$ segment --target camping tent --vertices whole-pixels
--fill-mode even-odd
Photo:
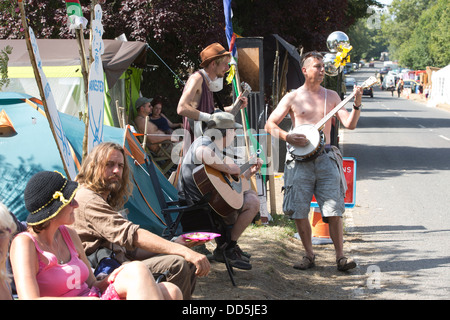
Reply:
[[[438,71],[434,71],[431,76],[432,86],[431,93],[431,97],[427,105],[434,107],[440,104],[450,104],[450,65],[446,66]]]
[[[146,65],[146,55],[147,45],[143,42],[111,40],[104,39],[104,52],[102,59],[105,76],[105,84],[107,88],[105,103],[105,124],[119,126],[116,121],[115,100],[119,100],[120,105],[130,107],[139,96],[140,84],[142,70]],[[79,51],[77,41],[73,39],[38,39],[37,41],[44,71],[49,81],[59,111],[74,116],[78,116],[79,112],[84,110],[86,103],[84,92],[84,85],[82,77]],[[0,48],[2,49],[8,45],[13,49],[9,56],[8,69],[9,86],[3,88],[4,91],[24,93],[39,97],[39,93],[27,49],[25,40],[0,40]],[[89,41],[85,39],[86,57],[89,61]]]
[[[28,213],[24,205],[23,192],[28,181],[35,173],[45,170],[57,170],[65,175],[61,159],[47,121],[42,112],[42,105],[39,100],[22,93],[9,93],[0,92],[0,112],[4,110],[14,128],[14,133],[6,135],[0,135],[0,199],[17,218],[22,221],[26,219]],[[127,151],[127,157],[130,161],[131,180],[133,184],[133,193],[125,206],[129,211],[128,219],[157,234],[161,234],[166,227],[164,218],[160,215],[161,209],[157,193],[154,184],[148,175],[149,167],[142,165],[146,159],[149,166],[153,165],[129,130],[106,126],[104,126],[104,141],[112,141],[123,145]],[[84,123],[76,118],[60,112],[61,121],[68,140],[71,144],[78,161],[81,162],[82,142],[84,131]],[[163,193],[164,201],[177,200],[177,192],[160,171],[154,169],[154,174],[157,178]],[[135,163],[133,159],[140,159],[140,165]]]

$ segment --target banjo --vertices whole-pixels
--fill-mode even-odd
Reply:
[[[325,145],[325,136],[322,130],[328,120],[355,96],[355,92],[353,92],[343,100],[321,120],[316,124],[304,124],[296,127],[289,133],[303,134],[309,141],[307,145],[303,147],[295,146],[289,146],[289,151],[295,160],[302,161],[309,161],[315,159],[322,151]],[[376,78],[372,76],[365,81],[361,86],[364,88],[368,88],[379,82]]]

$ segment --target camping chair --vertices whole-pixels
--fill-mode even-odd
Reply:
[[[174,165],[171,158],[171,154],[167,151],[165,147],[167,144],[171,144],[173,146],[173,142],[154,143],[159,146],[160,150],[157,154],[149,149],[147,146],[147,139],[145,139],[145,135],[140,133],[136,133],[135,135],[138,140],[141,144],[142,148],[149,156],[153,161],[160,171],[165,175],[170,175],[170,170]],[[137,127],[133,120],[129,119],[128,123],[135,128],[137,132]],[[146,132],[147,130],[148,117],[146,117],[146,126],[144,131]]]

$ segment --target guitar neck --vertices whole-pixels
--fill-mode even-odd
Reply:
[[[247,161],[247,162],[243,164],[240,168],[240,174],[242,174],[250,168],[253,164],[250,163],[250,161]]]
[[[354,97],[355,93],[353,92],[349,95],[343,100],[331,111],[321,120],[314,126],[317,130],[321,130],[325,125],[326,122],[336,113],[346,104],[347,104],[349,100],[350,100]]]
[[[239,111],[242,104],[242,101],[240,99],[236,99],[232,107],[232,109],[230,113],[234,115],[232,116],[236,116],[238,112]],[[244,97],[248,97],[249,93],[250,93],[248,89],[244,90],[243,95]]]

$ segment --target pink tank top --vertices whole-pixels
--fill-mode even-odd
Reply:
[[[67,263],[59,264],[55,255],[40,248],[35,238],[28,232],[21,233],[26,235],[32,239],[38,252],[47,258],[50,263],[47,264],[42,261],[40,255],[38,255],[39,263],[39,270],[36,277],[40,292],[40,297],[66,297],[87,296],[90,290],[86,282],[89,276],[89,270],[85,263],[80,259],[68,231],[65,226],[60,226],[60,231],[66,244],[69,249],[71,258]]]

